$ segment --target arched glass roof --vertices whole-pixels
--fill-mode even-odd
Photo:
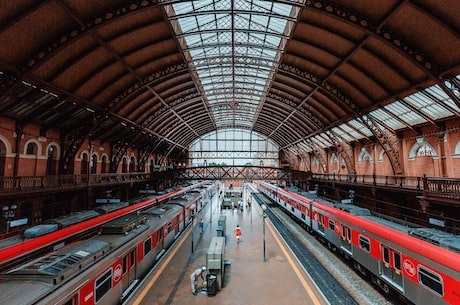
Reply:
[[[173,9],[167,10],[171,22],[175,24],[174,29],[185,55],[189,60],[189,66],[196,77],[197,83],[206,98],[206,102],[216,128],[239,127],[251,129],[258,109],[262,103],[275,72],[278,66],[280,57],[294,25],[297,11],[286,1],[282,3],[263,1],[238,1],[226,0],[218,1],[209,0],[180,2],[173,5]]]

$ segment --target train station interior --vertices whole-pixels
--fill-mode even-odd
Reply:
[[[19,231],[48,219],[92,207],[103,200],[127,200],[144,188],[163,189],[193,180],[193,175],[186,170],[201,169],[200,178],[223,179],[236,184],[254,177],[237,168],[245,165],[260,178],[296,185],[305,190],[316,189],[334,201],[352,196],[354,201],[376,212],[458,233],[460,158],[460,63],[459,6],[456,1],[294,1],[217,0],[201,1],[72,1],[43,2],[3,1],[1,5],[0,46],[0,195],[2,199],[1,235]],[[225,177],[218,176],[216,168],[228,173]],[[229,175],[233,166],[241,175]],[[271,176],[272,170],[282,172]]]
[[[436,1],[300,0],[265,1],[261,0],[149,0],[87,1],[83,0],[27,1],[0,1],[0,240],[7,240],[49,220],[111,205],[136,205],[149,195],[161,196],[203,181],[217,181],[222,190],[245,191],[245,198],[253,198],[246,185],[260,181],[268,181],[284,189],[294,188],[332,202],[356,205],[383,219],[406,226],[428,228],[455,236],[460,235],[460,17],[460,2],[453,0]],[[215,234],[216,224],[211,222],[206,237],[206,243]],[[226,214],[232,227],[240,220],[237,216]],[[286,260],[285,253],[272,253],[271,259]],[[281,252],[282,246],[270,237],[270,246]],[[211,205],[206,218],[223,212],[213,212]],[[259,240],[260,227],[250,237]],[[262,263],[257,271],[266,272]],[[194,299],[188,295],[184,302]]]

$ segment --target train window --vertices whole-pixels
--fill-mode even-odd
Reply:
[[[361,235],[360,234],[358,239],[359,241],[359,247],[363,250],[369,253],[370,251],[370,240],[366,237]]]
[[[301,216],[301,218],[305,220],[306,217],[304,213],[302,213]]]
[[[110,269],[95,280],[95,303],[97,303],[111,290],[112,286],[112,269]]]
[[[152,249],[152,240],[150,236],[148,239],[144,241],[144,256],[148,254]]]
[[[130,253],[130,267],[133,267],[135,263],[135,250],[132,250]]]
[[[393,253],[394,263],[394,268],[399,271],[401,271],[401,256],[399,252],[395,252]]]
[[[122,262],[122,274],[124,274],[127,272],[127,268],[128,262],[127,264],[128,257],[127,255],[123,257]]]
[[[352,239],[352,233],[350,228],[346,226],[342,226],[342,236],[343,238],[348,240],[350,243]]]
[[[329,219],[328,223],[329,227],[331,230],[335,230],[335,224],[334,220]]]
[[[423,286],[436,293],[442,296],[444,295],[443,290],[443,285],[441,276],[428,269],[424,267],[419,265],[418,268],[418,277],[419,283]]]
[[[384,246],[382,250],[383,254],[383,262],[387,264],[390,264],[390,252],[389,248],[385,247]]]
[[[167,226],[167,231],[168,233],[171,232],[172,228],[172,224],[170,221]]]

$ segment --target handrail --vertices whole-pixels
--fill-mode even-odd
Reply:
[[[416,190],[422,192],[423,197],[428,198],[435,198],[451,200],[460,200],[460,179],[456,178],[450,178],[406,176],[367,175],[349,174],[312,174],[312,179],[319,180],[336,181],[340,182],[358,184],[398,188],[410,190]]]
[[[70,175],[29,176],[0,177],[0,192],[3,193],[28,192],[56,189],[66,189],[70,187],[86,187],[90,185],[101,185],[116,184],[141,181],[147,181],[151,180],[151,173],[108,173],[106,174],[92,174]]]

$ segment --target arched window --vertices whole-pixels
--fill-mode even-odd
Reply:
[[[28,143],[26,149],[26,154],[29,155],[36,155],[38,150],[37,146],[36,144],[31,142],[32,143]]]
[[[101,173],[106,173],[107,171],[107,159],[106,155],[103,155],[101,159]]]
[[[358,162],[367,161],[372,161],[372,158],[370,154],[366,149],[364,146],[361,150],[361,151],[358,157]]]
[[[47,161],[46,174],[49,175],[56,175],[57,173],[57,148],[55,145],[51,145],[48,147],[47,156]]]
[[[129,172],[135,172],[135,160],[134,156],[132,156],[129,161]]]
[[[409,160],[412,160],[417,157],[424,157],[428,156],[433,158],[434,159],[438,159],[438,157],[435,149],[430,143],[425,141],[422,137],[418,138],[417,137],[417,142],[412,146],[409,152]]]
[[[6,161],[7,148],[4,142],[0,140],[0,176],[4,176],[5,171]]]
[[[336,154],[334,153],[332,153],[330,161],[330,164],[338,164],[339,162],[339,161]]]
[[[416,151],[416,157],[434,156],[433,149],[427,145],[423,144],[421,145],[420,145]]]
[[[83,153],[82,155],[81,166],[81,174],[88,174],[88,170],[89,162],[88,154],[87,153]]]
[[[95,154],[92,155],[91,164],[91,174],[96,174],[97,172],[97,155]]]

